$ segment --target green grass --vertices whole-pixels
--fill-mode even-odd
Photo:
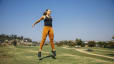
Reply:
[[[90,53],[93,53],[98,54],[106,56],[114,57],[114,49],[105,48],[95,47],[91,48],[87,47],[89,48],[85,47],[87,48],[79,48],[82,49],[92,49],[94,51]],[[111,56],[111,54],[112,54],[112,55]]]
[[[32,47],[28,46],[18,46],[16,47],[10,46],[6,47],[0,47],[0,64],[114,64],[114,61],[111,59],[99,57],[95,56],[82,53],[72,49],[65,49],[61,47],[56,47],[57,54],[57,58],[56,56],[57,59],[47,58],[42,59],[44,60],[39,61],[37,56],[37,52],[39,47],[37,46]],[[46,56],[48,55],[49,54],[44,52],[49,52],[50,54],[51,50],[51,47],[49,46],[44,46],[43,49],[42,55],[45,56]],[[99,48],[97,49],[97,48],[93,48],[94,50],[96,49],[96,50],[101,49],[102,51],[102,49],[104,50],[103,48]],[[107,51],[109,51],[110,53],[111,49],[110,51],[108,49],[104,49]],[[99,51],[94,52],[96,53]],[[100,52],[102,52],[101,50]]]

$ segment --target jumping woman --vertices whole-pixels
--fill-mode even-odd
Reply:
[[[44,12],[42,17],[33,24],[32,23],[32,27],[33,27],[42,20],[44,20],[44,25],[42,35],[42,39],[40,43],[40,47],[38,52],[38,56],[40,60],[41,58],[41,54],[42,48],[46,39],[47,35],[49,35],[49,37],[52,49],[52,53],[53,55],[52,56],[55,60],[56,52],[54,44],[54,40],[53,42],[54,38],[54,34],[52,26],[52,17],[50,16],[51,14],[51,10],[47,9],[46,10],[45,12]]]

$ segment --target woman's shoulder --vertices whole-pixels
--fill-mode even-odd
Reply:
[[[47,17],[48,16],[44,15],[41,17],[45,19],[46,17],[49,18],[53,18],[51,16]]]
[[[45,19],[46,16],[44,15],[41,17]]]

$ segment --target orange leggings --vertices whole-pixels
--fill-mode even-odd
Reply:
[[[46,39],[47,35],[49,35],[49,37],[52,49],[55,49],[53,39],[54,39],[54,35],[53,28],[49,26],[44,26],[42,34],[42,41],[40,43],[40,48],[42,51],[42,48]]]

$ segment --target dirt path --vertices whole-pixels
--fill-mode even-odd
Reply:
[[[112,57],[101,55],[88,52],[81,49],[77,49],[73,48],[64,47],[62,48],[69,49],[73,49],[80,52],[85,53],[91,55],[93,55],[103,57],[107,58],[114,59],[114,57]]]
[[[106,50],[99,50],[102,51],[108,51]],[[114,53],[114,51],[110,51],[112,50],[109,51]],[[99,49],[95,49],[93,50],[97,50]]]

